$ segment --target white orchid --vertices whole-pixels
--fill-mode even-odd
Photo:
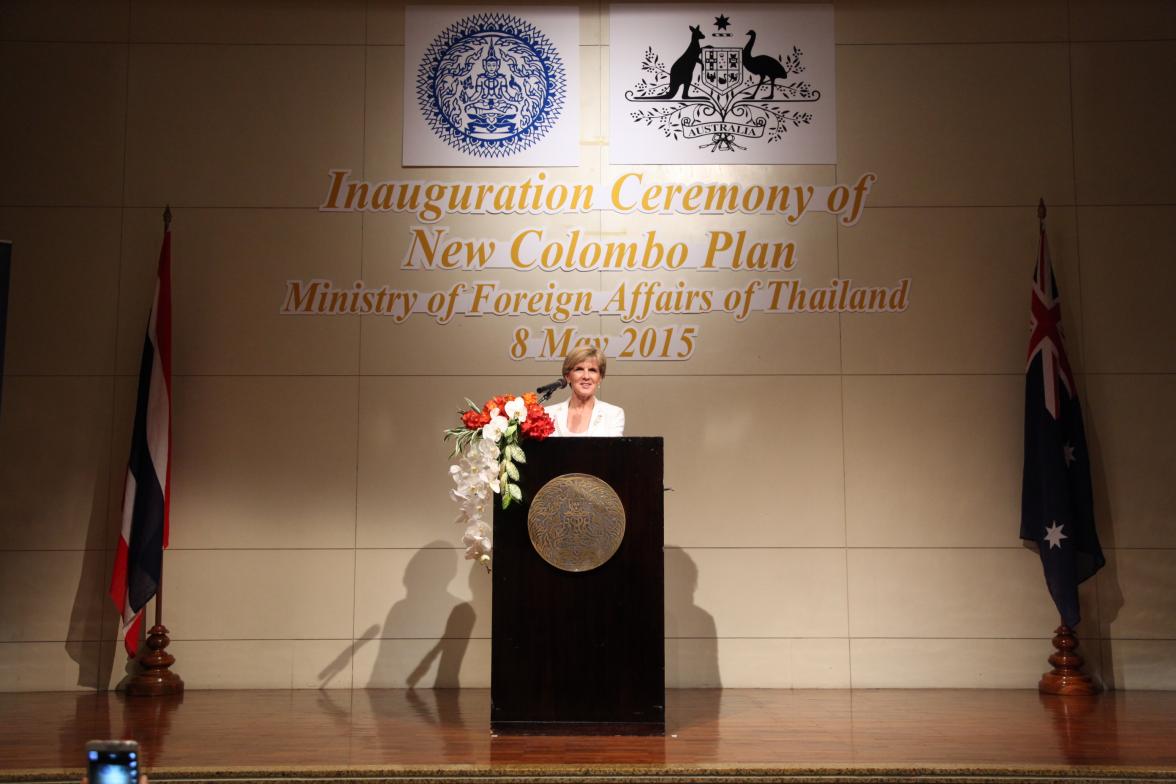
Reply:
[[[506,403],[504,407],[506,417],[511,420],[516,420],[521,423],[526,420],[527,414],[527,407],[522,398],[516,398]]]
[[[488,424],[483,427],[482,431],[484,439],[495,443],[501,439],[509,425],[509,421],[506,417],[499,415],[494,415]]]
[[[492,512],[493,495],[501,490],[498,459],[501,451],[495,442],[479,439],[469,443],[456,464],[450,466],[449,470],[456,486],[451,491],[451,497],[460,508],[456,522],[465,526],[463,542],[466,546],[466,558],[478,561],[488,567],[493,547],[492,540],[492,529],[489,519]]]
[[[456,443],[451,457],[458,461],[448,469],[455,485],[449,492],[459,511],[456,522],[464,526],[463,541],[466,546],[466,558],[482,563],[489,571],[493,547],[491,522],[496,495],[501,495],[501,509],[523,501],[519,465],[526,463],[526,456],[519,442],[526,437],[541,439],[551,432],[552,424],[542,412],[527,425],[527,431],[520,425],[528,420],[528,406],[522,397],[513,397],[500,407],[487,404],[487,408],[479,409],[476,404],[467,399],[465,408],[458,411],[463,426],[445,430],[445,440],[454,439]],[[481,427],[476,427],[479,422],[487,422]]]

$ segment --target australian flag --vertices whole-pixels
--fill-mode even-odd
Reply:
[[[1075,379],[1064,348],[1059,294],[1052,270],[1045,233],[1042,228],[1038,259],[1034,273],[1031,312],[1031,334],[1027,356],[1021,538],[1036,543],[1041,557],[1046,583],[1064,624],[1073,629],[1081,620],[1077,586],[1105,564],[1094,523],[1089,457]]]

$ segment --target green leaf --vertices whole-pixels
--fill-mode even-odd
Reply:
[[[506,473],[510,479],[517,482],[520,478],[520,474],[518,469],[513,462],[504,462],[504,466]]]
[[[521,488],[516,484],[507,483],[506,487],[508,495],[515,500],[521,502],[523,498]]]
[[[518,428],[516,424],[510,424],[506,429],[504,433],[505,437],[508,439],[508,443],[512,443],[514,440],[512,437],[514,436]]]
[[[526,464],[526,456],[524,451],[519,445],[511,445],[508,450],[511,459],[516,462],[522,464]]]

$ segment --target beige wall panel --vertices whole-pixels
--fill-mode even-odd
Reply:
[[[0,7],[0,40],[51,41],[126,41],[130,0],[6,0]]]
[[[364,176],[368,181],[407,180],[481,182],[521,182],[528,177],[534,178],[539,169],[528,167],[461,168],[403,167],[404,51],[401,46],[367,48],[366,84]],[[602,91],[602,53],[598,47],[580,46],[580,85],[581,161],[579,167],[554,167],[546,170],[549,182],[599,182],[603,106]],[[358,178],[361,170],[355,165],[353,176]],[[328,193],[324,184],[321,202]],[[333,168],[348,168],[336,164]]]
[[[277,4],[263,0],[201,0],[197,2],[182,2],[177,0],[132,0],[130,27],[131,40],[152,43],[304,44],[364,44],[365,4],[362,0],[311,0],[302,2]]]
[[[6,550],[51,549],[100,549],[112,545],[106,535],[106,526],[112,395],[112,379],[95,377],[24,378],[9,376],[4,381],[3,399],[4,415],[0,420],[0,529]]]
[[[1077,41],[1098,40],[1176,39],[1176,14],[1170,0],[1119,0],[1111,4],[1104,0],[1068,0],[1071,39]]]
[[[0,643],[0,691],[8,692],[61,691],[89,690],[93,689],[93,682],[80,677],[78,663],[61,642]],[[80,643],[78,650],[90,661],[97,660],[100,643],[96,642]]]
[[[581,129],[581,143],[591,143],[597,148],[581,146],[582,168],[599,159],[598,148],[604,141],[605,116],[608,112],[605,73],[606,49],[596,45],[582,45],[579,49],[581,80],[579,95],[579,105]],[[586,37],[597,37],[599,28],[594,24],[586,29],[584,25],[586,14],[581,10],[581,37],[583,44]],[[592,0],[582,0],[582,9]]]
[[[989,0],[985,2],[945,3],[934,0],[916,0],[899,3],[880,3],[870,0],[839,0],[835,5],[836,39],[839,44],[949,43],[1062,41],[1066,39],[1066,0]]]
[[[854,637],[908,638],[1045,638],[1057,624],[1057,612],[1045,586],[1040,559],[1035,551],[1017,547],[1002,549],[961,548],[957,549],[852,549],[848,552],[850,633]],[[1093,583],[1087,581],[1080,592],[1087,629],[1097,627]],[[1016,536],[1016,520],[1008,521],[1010,539]]]
[[[368,3],[366,18],[366,41],[369,46],[379,45],[384,46],[403,46],[405,42],[405,3],[398,0],[377,0]]]
[[[354,552],[350,550],[185,550],[173,549],[166,556],[167,623],[175,640],[350,640],[352,635],[353,577]]]
[[[1160,85],[1170,86],[1176,78],[1176,41],[1074,44],[1071,49],[1072,68],[1075,162],[1078,202],[1085,204],[1171,204],[1176,176],[1176,154],[1170,142],[1172,125],[1176,117],[1172,102],[1159,97],[1165,91]]]
[[[849,640],[843,639],[678,639],[666,641],[666,686],[671,688],[849,688]]]
[[[611,378],[604,382],[609,391],[607,399],[626,409],[626,434],[664,437],[665,441],[665,485],[675,490],[665,495],[665,539],[668,544],[683,547],[824,547],[844,545],[843,474],[840,379],[830,376]],[[724,411],[721,415],[699,417],[698,407]]]
[[[405,55],[403,44],[395,46],[367,47],[366,54],[364,124],[364,153],[362,167],[354,167],[356,178],[361,173],[371,182],[389,179],[432,179],[432,170],[416,169],[409,170],[408,174],[402,169],[404,88],[403,81]],[[399,35],[403,35],[403,11],[398,7],[394,12],[399,24]],[[453,179],[465,180],[467,172],[455,169]],[[369,26],[369,42],[374,31]],[[478,171],[480,181],[485,172]]]
[[[106,586],[100,585],[105,555],[102,551],[10,551],[0,551],[0,643],[67,641],[71,644],[100,640]]]
[[[421,549],[394,549],[358,550],[356,556],[356,592],[355,633],[358,638],[403,639],[445,638],[446,642],[473,637],[490,638],[491,580],[485,569],[464,559],[463,549],[441,548],[446,542],[436,541]]]
[[[1102,640],[1102,656],[1104,663],[1104,677],[1109,687],[1119,690],[1176,690],[1176,641],[1172,640]]]
[[[181,377],[175,380],[173,395],[173,546],[180,548],[303,548],[352,547],[355,533],[356,466],[358,381],[354,378],[304,378],[260,377],[220,378]]]
[[[1120,640],[1133,639],[1176,639],[1176,549],[1142,550],[1104,550],[1108,564],[1096,577],[1101,620],[1101,637]]]
[[[909,307],[902,313],[842,314],[844,365],[846,372],[1023,373],[1029,334],[1028,323],[1033,272],[1039,245],[1035,212],[1029,207],[996,209],[869,209],[861,225],[839,231],[840,274],[861,284],[895,287],[902,278],[910,278]],[[1069,352],[1074,366],[1081,371],[1081,305],[1077,271],[1077,240],[1072,209],[1052,209],[1049,213],[1051,254],[1060,289]]]
[[[1067,48],[1065,44],[993,44],[969,46],[907,46],[843,47],[838,50],[838,171],[856,176],[873,170],[879,177],[870,202],[875,206],[1035,204],[1040,196],[1049,204],[1072,202],[1073,188]]]
[[[447,462],[453,443],[441,441],[444,430],[461,424],[455,412],[467,396],[480,404],[494,394],[524,392],[527,388],[514,379],[454,377],[380,378],[361,378],[360,407],[357,547],[421,548],[439,539],[454,547],[464,547],[461,543],[463,528],[454,523],[458,510],[448,493],[453,486]]]
[[[1085,329],[1088,334],[1087,367],[1091,372],[1176,372],[1176,319],[1172,318],[1171,292],[1176,289],[1176,268],[1169,261],[1176,256],[1176,209],[1169,207],[1092,207],[1079,210],[1079,227],[1082,246],[1082,285],[1087,294],[1084,310]]]
[[[350,651],[351,643],[348,639],[330,640],[281,639],[274,640],[175,640],[167,651],[177,657],[176,671],[180,673],[187,689],[293,689],[352,688]]]
[[[404,45],[405,27],[404,8],[409,5],[425,5],[411,0],[400,2],[388,0],[376,0],[368,4],[367,25],[367,41],[369,45]],[[600,3],[596,0],[580,0],[580,36],[582,45],[593,45],[601,43],[602,16],[605,12],[599,9]],[[554,5],[548,0],[522,0],[511,5],[524,10],[527,5]],[[501,6],[485,7],[485,11],[502,10]],[[477,6],[477,3],[456,2],[452,5],[462,5]]]
[[[467,640],[405,639],[380,639],[357,649],[353,663],[355,688],[406,688],[415,686],[423,689],[438,688],[489,688],[490,682],[491,640],[483,638]]]
[[[332,168],[360,169],[363,149],[363,110],[364,56],[363,47],[160,45],[132,45],[125,196],[131,205],[275,207],[317,207],[325,195],[326,172]]]
[[[845,378],[846,527],[848,543],[854,547],[996,547],[1014,544],[1019,520],[1023,447],[1024,382],[1021,376],[867,376]]]
[[[1094,375],[1086,379],[1087,396],[1084,411],[1087,437],[1094,463],[1092,474],[1096,503],[1096,519],[1104,547],[1143,548],[1175,548],[1176,543],[1176,488],[1172,481],[1171,459],[1176,450],[1176,418],[1169,413],[1176,407],[1176,379],[1171,375],[1128,376]]]
[[[122,234],[120,268],[118,278],[118,320],[116,341],[115,374],[138,376],[145,336],[158,278],[158,265],[163,238],[162,209],[122,209]],[[175,277],[177,270],[184,266],[202,267],[203,259],[193,266],[187,250],[185,234],[176,223],[173,215],[172,266],[173,332],[173,357],[178,340],[175,334],[175,305],[183,292],[177,291]],[[181,226],[186,222],[189,212],[185,210],[180,213]],[[218,309],[210,307],[210,312],[216,313]]]
[[[127,50],[125,45],[4,43],[0,47],[0,70],[6,77],[0,84],[0,105],[4,106],[6,117],[20,119],[6,123],[4,144],[0,144],[0,170],[6,173],[0,181],[0,203],[20,205],[119,206],[122,196],[127,70]]]
[[[5,371],[14,374],[110,374],[113,369],[115,323],[118,286],[118,263],[121,235],[121,213],[115,209],[74,209],[0,208],[0,236],[14,241]]]
[[[667,636],[664,642],[665,670],[665,684],[667,688],[719,688],[724,685],[720,674],[719,653],[719,640],[715,638],[672,638]],[[753,640],[744,642],[759,643],[776,642],[766,640]]]
[[[1047,639],[855,639],[850,642],[853,671],[853,687],[858,689],[881,688],[943,688],[1030,689],[1035,687],[1043,672],[1048,669],[1045,659],[1052,649]],[[1085,672],[1096,675],[1098,671],[1098,644],[1095,640],[1089,648],[1083,644],[1081,652],[1086,659]]]
[[[828,638],[846,635],[847,624],[845,553],[839,549],[757,549],[756,548],[690,549],[685,551],[698,569],[698,588],[693,597],[694,604],[713,617],[718,636],[761,638],[788,637]],[[706,636],[707,630],[680,624],[676,637]],[[666,563],[667,593],[680,582],[679,575],[669,571],[675,566]],[[689,616],[697,621],[701,615]]]
[[[309,210],[191,210],[175,210],[172,241],[173,369],[176,374],[345,374],[357,372],[360,323],[355,316],[305,316],[280,313],[287,296],[287,280],[331,279],[336,286],[349,290],[360,274],[361,216],[325,214]],[[137,374],[147,316],[153,295],[162,228],[158,209],[142,209],[127,212],[119,338],[119,372]]]

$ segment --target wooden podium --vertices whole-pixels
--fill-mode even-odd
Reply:
[[[664,733],[663,440],[659,438],[558,438],[526,444],[527,463],[521,467],[525,503],[494,511],[494,539],[491,701],[491,727],[494,732],[652,734]],[[549,480],[571,473],[588,474],[606,482],[620,496],[627,524],[619,548],[609,560],[588,572],[569,572],[551,565],[537,553],[528,536],[528,504]]]

